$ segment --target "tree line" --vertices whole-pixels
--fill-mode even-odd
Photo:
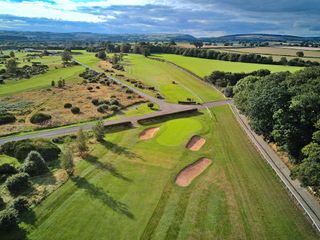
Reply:
[[[259,134],[263,135],[267,140],[275,143],[288,153],[289,159],[294,166],[292,170],[292,176],[299,179],[303,185],[312,187],[319,195],[320,191],[320,86],[320,67],[312,67],[293,73],[286,72],[274,73],[264,76],[249,76],[242,79],[234,86],[234,100],[239,110],[247,116],[250,122],[251,127]]]

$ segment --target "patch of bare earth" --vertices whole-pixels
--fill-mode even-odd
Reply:
[[[156,128],[150,128],[146,129],[139,135],[139,139],[142,140],[147,140],[153,138],[160,129],[159,127],[154,127]]]
[[[196,135],[192,137],[187,144],[186,147],[187,148],[192,151],[197,151],[201,149],[204,144],[205,144],[206,140],[200,136]]]
[[[205,171],[208,166],[212,163],[212,160],[211,160],[207,158],[202,158],[200,159],[186,167],[177,175],[175,182],[178,186],[185,187],[191,184],[192,181],[204,171]]]

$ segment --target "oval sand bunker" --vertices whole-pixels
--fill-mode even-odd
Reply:
[[[177,175],[175,182],[178,186],[185,187],[191,184],[191,182],[205,170],[212,162],[210,159],[206,158],[202,158],[200,159],[186,167]]]
[[[186,148],[187,148],[192,151],[197,151],[201,149],[204,144],[205,144],[206,140],[200,136],[196,135],[194,135],[189,141],[186,146]]]
[[[156,128],[151,128],[145,129],[141,134],[140,132],[139,139],[142,140],[147,140],[153,138],[155,135],[160,129],[159,127],[154,127]]]

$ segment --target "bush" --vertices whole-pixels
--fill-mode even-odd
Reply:
[[[15,122],[16,121],[16,117],[13,114],[9,113],[0,113],[0,125],[11,123]]]
[[[119,105],[119,101],[116,99],[114,98],[110,100],[110,104],[113,105]]]
[[[15,209],[18,213],[19,214],[24,212],[28,210],[29,206],[28,198],[23,196],[20,196],[13,200],[13,201],[11,205],[11,208]]]
[[[2,197],[0,195],[0,210],[3,210],[6,206],[6,205]]]
[[[101,105],[97,108],[97,110],[98,112],[103,113],[107,110],[108,110],[109,106],[107,104],[103,104]]]
[[[79,114],[80,112],[80,108],[78,107],[72,107],[71,110],[72,113],[75,114]]]
[[[112,105],[108,108],[111,110],[115,112],[121,109],[120,108],[120,107],[116,105]]]
[[[154,104],[152,103],[148,103],[148,107],[151,108],[155,107],[154,106]]]
[[[15,143],[15,147],[13,156],[19,160],[20,161],[24,160],[31,151],[36,150],[36,147],[31,142],[23,141],[20,144],[18,141],[16,145]]]
[[[35,151],[31,151],[28,155],[24,162],[21,166],[21,171],[27,173],[31,176],[35,176],[40,175],[44,173],[49,171],[48,167],[47,167],[46,163],[43,158],[39,153]]]
[[[0,181],[4,181],[7,177],[17,173],[18,172],[16,168],[13,166],[7,163],[3,163],[5,164],[0,165]]]
[[[228,97],[232,97],[233,95],[233,87],[232,86],[228,86],[223,90],[225,91],[223,91],[225,96]]]
[[[3,230],[7,230],[11,229],[15,227],[17,227],[18,221],[18,213],[15,209],[11,208],[8,208],[0,212],[0,229]]]
[[[20,192],[28,188],[29,184],[29,179],[28,181],[29,175],[26,173],[18,173],[7,178],[7,179],[4,185],[5,185],[10,192],[15,194]]]
[[[92,104],[96,106],[99,105],[99,99],[94,99],[90,102],[92,102]]]
[[[70,103],[65,103],[64,106],[64,108],[71,108],[72,106],[72,104]]]
[[[51,119],[51,116],[47,114],[41,113],[37,113],[35,114],[30,118],[30,122],[34,124],[37,124],[42,123]]]
[[[25,159],[31,151],[36,151],[40,153],[46,161],[49,161],[57,159],[59,154],[62,151],[56,145],[49,140],[40,138],[38,139],[28,139],[15,142],[9,142],[5,144],[1,147],[1,152],[8,155],[16,158],[21,161]]]
[[[87,86],[87,90],[91,91],[92,89],[93,91],[93,87],[89,86],[88,88]]]

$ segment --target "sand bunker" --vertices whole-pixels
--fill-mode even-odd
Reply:
[[[187,148],[192,151],[196,151],[200,150],[203,145],[205,144],[206,140],[200,136],[196,135],[192,137],[187,144],[186,147]]]
[[[191,184],[191,182],[205,170],[212,162],[210,159],[206,158],[202,158],[200,159],[186,167],[178,174],[175,181],[178,186],[185,187]]]
[[[157,127],[153,128],[146,129],[139,135],[139,139],[142,140],[147,140],[153,138],[155,135],[160,129],[159,127]]]

